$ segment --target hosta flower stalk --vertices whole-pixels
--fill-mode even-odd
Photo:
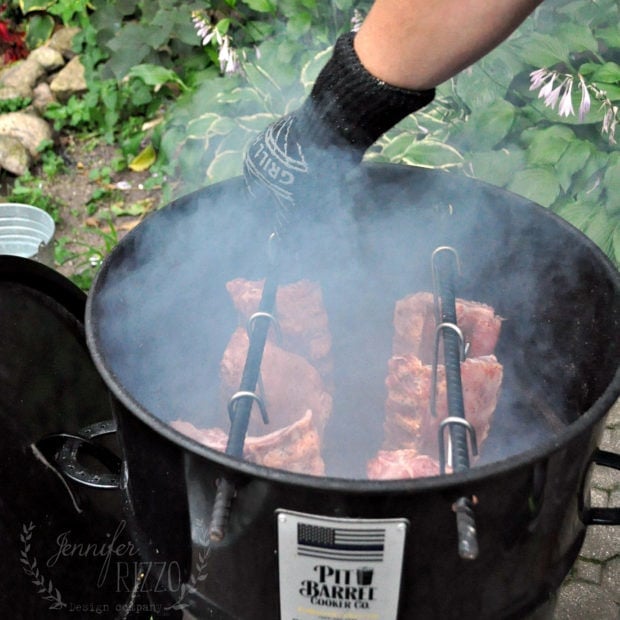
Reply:
[[[228,75],[241,72],[241,66],[237,50],[233,47],[230,35],[221,33],[217,24],[212,22],[210,17],[198,11],[192,12],[192,21],[197,35],[200,39],[204,47],[214,43],[218,50],[218,58],[221,72]]]
[[[538,91],[538,98],[543,99],[545,106],[557,111],[560,117],[567,118],[576,114],[573,105],[573,90],[576,84],[581,93],[580,102],[577,113],[579,120],[583,122],[591,108],[592,98],[600,101],[604,114],[601,130],[601,134],[606,134],[610,143],[615,144],[615,132],[618,120],[618,106],[615,106],[604,91],[593,84],[587,82],[581,74],[574,75],[562,73],[544,68],[540,68],[530,73],[530,91]]]

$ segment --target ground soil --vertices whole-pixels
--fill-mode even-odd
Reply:
[[[96,178],[103,169],[109,167],[119,155],[117,148],[97,140],[72,136],[65,136],[58,140],[56,151],[65,162],[60,172],[49,178],[36,163],[31,170],[47,197],[51,197],[59,205],[55,237],[56,243],[62,243],[64,250],[55,254],[60,260],[55,266],[58,271],[69,277],[73,277],[85,270],[90,270],[88,257],[99,252],[107,255],[115,235],[119,239],[138,224],[147,214],[162,205],[162,184],[152,187],[154,180],[150,171],[136,172],[126,168],[118,172],[111,172],[109,178],[101,179]],[[9,194],[16,179],[5,177],[1,194]]]

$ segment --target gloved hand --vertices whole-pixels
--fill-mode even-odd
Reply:
[[[298,110],[278,120],[261,133],[250,146],[244,161],[244,175],[249,193],[267,209],[271,209],[275,228],[281,234],[291,224],[309,214],[323,203],[322,194],[341,179],[344,174],[361,161],[365,151],[384,133],[409,114],[430,103],[434,97],[434,89],[423,91],[413,91],[389,85],[371,75],[362,65],[353,47],[354,33],[348,33],[338,38],[331,58],[319,74],[309,97]]]

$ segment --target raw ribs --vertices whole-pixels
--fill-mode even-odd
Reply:
[[[410,295],[396,302],[394,316],[393,357],[388,361],[387,392],[385,411],[383,449],[368,464],[368,475],[383,478],[416,477],[439,474],[438,432],[440,423],[448,416],[445,374],[445,367],[440,363],[437,370],[436,417],[431,416],[432,365],[435,347],[435,331],[436,327],[433,294],[423,292]],[[479,449],[488,435],[492,417],[496,407],[503,376],[503,368],[493,353],[499,337],[502,320],[489,305],[456,299],[457,323],[468,346],[468,358],[460,365],[465,415],[474,428]]]
[[[264,401],[269,418],[269,425],[264,424],[254,405],[248,430],[249,435],[258,436],[289,426],[302,417],[307,410],[311,410],[317,431],[321,437],[332,408],[332,397],[325,388],[319,372],[305,359],[299,355],[284,350],[268,340],[265,347],[260,371],[264,393],[260,395]],[[249,345],[249,341],[245,328],[237,328],[230,340],[220,364],[220,372],[223,403],[226,405],[234,393],[238,391]]]
[[[427,455],[419,454],[415,449],[403,449],[399,450],[380,450],[374,458],[368,461],[367,466],[367,477],[370,479],[406,479],[432,476],[436,476],[440,474],[439,464],[437,460]]]
[[[320,439],[313,421],[312,411],[308,410],[300,419],[288,426],[260,437],[247,436],[245,441],[243,457],[247,461],[272,468],[283,469],[294,472],[320,476],[325,475],[325,468],[320,451]],[[228,435],[222,428],[199,429],[189,422],[178,420],[171,423],[176,430],[213,449],[224,452],[226,447]]]
[[[423,363],[414,355],[393,356],[388,363],[389,373],[386,382],[388,393],[384,426],[385,437],[384,448],[389,449],[413,448],[422,453],[438,455],[438,431],[440,422],[447,417],[445,366],[439,365],[436,401],[437,418],[430,414],[430,403],[432,384],[432,366]],[[491,419],[495,409],[502,380],[503,369],[493,354],[476,358],[467,358],[461,365],[461,375],[465,415],[476,431],[477,442],[480,447],[488,435]]]
[[[435,345],[435,324],[433,293],[422,292],[410,295],[396,302],[394,320],[393,355],[413,354],[426,364],[432,364]],[[463,334],[465,342],[469,343],[468,357],[476,357],[493,354],[500,333],[502,318],[496,315],[492,307],[484,304],[460,299],[455,300],[457,324]]]
[[[281,286],[277,289],[275,315],[279,325],[282,338],[280,345],[283,349],[302,356],[316,368],[324,380],[330,380],[332,368],[331,348],[332,344],[327,315],[323,302],[321,289],[318,283],[307,280],[302,280]],[[253,281],[238,278],[227,282],[226,287],[236,309],[239,313],[242,327],[245,326],[250,316],[258,310],[265,280]],[[270,338],[273,338],[273,328],[270,332]]]

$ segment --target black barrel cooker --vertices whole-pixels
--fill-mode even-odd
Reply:
[[[334,405],[322,447],[328,475],[312,476],[258,466],[206,447],[173,429],[169,423],[180,418],[203,428],[220,425],[219,362],[238,320],[224,284],[233,278],[261,279],[269,269],[268,224],[238,177],[181,198],[148,218],[122,241],[105,262],[89,295],[86,313],[86,340],[96,367],[116,399],[115,414],[122,451],[121,490],[130,531],[145,566],[145,581],[158,565],[158,584],[148,592],[167,614],[184,613],[185,617],[253,620],[327,618],[363,620],[460,619],[491,620],[536,617],[551,613],[553,596],[578,555],[588,524],[620,524],[620,508],[591,507],[589,479],[594,462],[620,469],[620,457],[597,449],[606,414],[620,395],[620,295],[620,275],[607,259],[584,235],[543,208],[497,188],[456,175],[404,166],[366,165],[359,176],[326,193],[317,188],[318,215],[283,251],[280,279],[285,282],[307,277],[321,284],[333,339]],[[502,390],[488,438],[472,468],[419,480],[365,480],[365,462],[382,444],[387,361],[390,355],[394,301],[412,292],[434,290],[430,258],[438,247],[449,247],[458,255],[459,271],[455,281],[458,297],[490,304],[504,319],[496,354],[505,369]],[[463,521],[457,518],[464,497],[477,548],[474,554],[462,553]]]

